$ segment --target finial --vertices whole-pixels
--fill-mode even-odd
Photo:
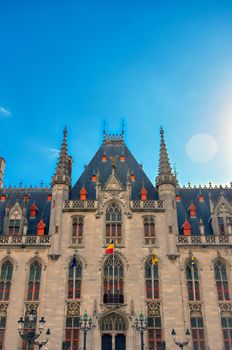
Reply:
[[[124,135],[124,130],[125,124],[124,123],[124,119],[122,119],[122,135]]]
[[[103,130],[103,136],[105,139],[106,133],[106,122],[104,119]]]
[[[164,131],[162,125],[160,128],[160,132],[161,140],[164,140]]]
[[[63,132],[63,134],[66,138],[67,134],[67,127],[65,126]]]

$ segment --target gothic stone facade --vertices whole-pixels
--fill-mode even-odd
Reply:
[[[59,157],[51,188],[0,188],[0,195],[0,348],[6,350],[27,349],[17,331],[17,320],[22,316],[26,317],[30,309],[36,310],[37,320],[43,315],[52,333],[46,348],[55,350],[65,348],[72,350],[83,349],[83,333],[79,329],[79,317],[86,311],[92,318],[94,327],[87,333],[87,349],[96,350],[140,349],[140,335],[134,326],[136,317],[142,311],[148,319],[148,328],[144,334],[145,350],[162,349],[164,341],[167,349],[175,348],[171,334],[172,328],[176,329],[177,339],[184,340],[186,328],[192,335],[187,349],[204,349],[211,350],[232,349],[232,274],[231,270],[232,220],[232,188],[195,187],[181,188],[171,170],[162,128],[159,161],[159,172],[154,187],[124,143],[123,135],[113,136],[105,134],[103,143],[75,185],[71,185],[72,160],[68,153],[65,129]],[[115,244],[115,255],[105,255],[105,249],[112,239]],[[3,181],[5,161],[0,157],[0,185]],[[156,261],[152,264],[152,255]]]

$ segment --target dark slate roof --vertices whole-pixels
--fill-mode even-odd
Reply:
[[[47,200],[48,194],[51,194],[51,189],[47,188],[35,189],[11,188],[6,189],[0,189],[0,197],[3,193],[7,195],[6,202],[0,202],[0,234],[3,234],[3,228],[6,206],[10,206],[11,209],[17,201],[20,205],[22,209],[26,209],[26,215],[28,223],[28,234],[33,235],[37,233],[37,225],[42,218],[46,226],[45,233],[47,234],[49,231],[49,226],[50,214],[51,202]],[[38,210],[36,218],[30,218],[30,208],[33,203],[37,206]],[[24,201],[24,195],[29,194],[29,200],[26,204]]]
[[[182,234],[182,226],[186,217],[191,225],[192,231],[192,235],[200,235],[199,224],[201,218],[205,227],[205,235],[212,235],[213,233],[211,222],[210,201],[210,197],[215,206],[217,205],[222,195],[223,195],[228,202],[232,205],[232,189],[227,188],[223,189],[219,188],[207,188],[209,189],[201,188],[183,188],[176,191],[181,198],[180,202],[177,202],[177,213],[178,219],[179,233]],[[188,209],[192,203],[195,205],[197,218],[191,218]],[[204,201],[199,203],[198,197],[199,193],[204,196]]]
[[[148,199],[155,200],[153,199],[158,199],[158,194],[156,189],[146,175],[141,166],[136,160],[127,147],[123,142],[120,143],[103,143],[78,180],[73,187],[70,195],[70,199],[79,199],[80,195],[80,189],[84,186],[87,191],[87,199],[96,199],[96,192],[95,188],[96,184],[91,179],[93,174],[99,173],[99,180],[103,188],[112,173],[112,163],[109,157],[119,156],[118,157],[115,164],[116,166],[115,172],[118,179],[123,187],[126,188],[128,175],[128,171],[133,173],[135,176],[135,181],[131,183],[132,187],[132,199],[136,200],[140,198],[140,192],[143,186],[148,190]],[[103,163],[102,156],[106,154],[107,161]],[[120,156],[124,154],[125,160],[124,162],[120,161]]]

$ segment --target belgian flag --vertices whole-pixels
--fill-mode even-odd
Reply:
[[[112,240],[111,242],[107,247],[105,251],[105,254],[113,254],[114,253],[115,245],[114,247],[114,243]]]

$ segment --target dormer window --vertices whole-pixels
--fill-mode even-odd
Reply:
[[[178,193],[176,196],[176,202],[180,202],[181,201],[181,197]]]
[[[91,182],[96,182],[97,178],[96,174],[93,174],[91,180],[93,181]]]
[[[50,201],[52,200],[52,195],[50,194],[47,195],[47,200]]]
[[[24,197],[24,202],[27,203],[29,201],[30,197],[30,195],[29,194],[25,194]]]
[[[30,218],[35,218],[37,214],[38,210],[37,206],[33,203],[30,208]]]
[[[19,235],[20,229],[20,220],[10,220],[9,223],[9,235]]]
[[[41,236],[45,234],[45,228],[46,226],[43,220],[42,221],[42,218],[37,226],[37,235]]]
[[[188,220],[186,219],[183,225],[182,224],[182,228],[184,236],[190,236],[191,234],[191,226]]]
[[[189,208],[189,213],[191,218],[195,218],[196,216],[196,208],[194,204],[192,203]]]
[[[140,196],[141,201],[147,201],[147,191],[145,187],[144,187],[141,189]]]
[[[85,201],[87,198],[87,192],[85,188],[83,187],[80,191],[80,199],[81,201]]]
[[[107,161],[107,158],[105,154],[103,154],[102,157],[102,161],[105,162]]]
[[[135,180],[135,175],[133,174],[131,174],[130,177],[131,182],[134,182]]]
[[[5,202],[6,200],[6,194],[2,194],[1,197],[1,202]]]
[[[120,156],[120,161],[123,162],[125,161],[125,156],[123,155]]]
[[[204,202],[204,195],[200,194],[198,196],[198,201],[200,202]]]

